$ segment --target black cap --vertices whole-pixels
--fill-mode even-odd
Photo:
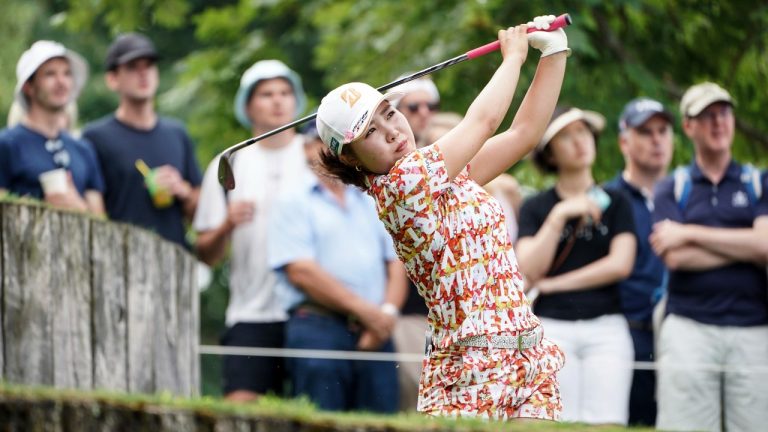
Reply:
[[[655,100],[647,98],[639,98],[633,100],[626,104],[620,117],[619,122],[619,128],[622,132],[629,128],[634,128],[643,124],[655,115],[659,115],[671,123],[673,123],[673,116],[665,108],[661,103]]]
[[[119,66],[139,58],[148,58],[154,60],[158,60],[159,56],[155,47],[151,40],[141,34],[133,33],[128,33],[119,36],[108,49],[105,64],[106,70],[110,71],[114,70]]]

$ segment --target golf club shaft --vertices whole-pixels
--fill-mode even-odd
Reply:
[[[233,189],[235,185],[230,158],[232,154],[241,149],[249,146],[257,142],[307,122],[315,119],[318,114],[314,113],[258,136],[247,139],[226,149],[222,154],[219,163],[218,176],[220,184],[227,190]],[[435,72],[469,59],[473,59],[497,50],[501,47],[498,40],[469,51],[461,55],[444,61],[377,88],[382,93],[392,88]],[[529,28],[528,33],[539,31],[553,31],[571,24],[571,17],[567,14],[562,14],[555,19],[547,30],[538,30],[534,28]]]

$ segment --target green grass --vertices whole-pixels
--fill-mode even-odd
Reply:
[[[113,392],[68,390],[0,384],[0,406],[4,401],[19,400],[34,402],[74,403],[79,404],[95,403],[105,408],[110,407],[140,411],[150,408],[171,412],[192,412],[197,415],[207,417],[254,417],[276,419],[325,428],[337,428],[341,430],[358,430],[419,431],[586,431],[623,431],[628,429],[615,426],[600,426],[565,423],[543,422],[490,422],[472,419],[429,418],[418,414],[403,414],[388,416],[365,413],[333,413],[320,411],[305,399],[286,400],[275,397],[265,397],[251,404],[233,404],[217,398],[208,397],[196,398],[179,398],[166,393],[153,395],[127,394]],[[630,428],[634,431],[645,430]]]

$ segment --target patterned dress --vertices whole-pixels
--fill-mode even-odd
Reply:
[[[433,349],[423,361],[418,410],[431,415],[474,416],[491,419],[526,418],[558,419],[561,408],[555,372],[563,366],[564,358],[557,346],[545,339],[538,345],[523,351],[493,347],[471,347],[454,345],[457,341],[473,336],[508,335],[513,336],[538,327],[539,323],[524,296],[522,279],[512,247],[508,240],[503,212],[499,204],[463,171],[453,181],[449,178],[440,149],[434,145],[414,151],[399,160],[387,174],[368,178],[369,194],[376,200],[379,217],[394,240],[396,251],[429,309],[428,318]]]

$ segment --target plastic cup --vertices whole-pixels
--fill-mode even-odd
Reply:
[[[41,173],[38,177],[45,195],[60,193],[66,193],[68,188],[67,169],[61,168],[52,170]]]
[[[174,198],[172,194],[165,188],[157,184],[156,179],[156,170],[152,169],[144,178],[145,184],[152,199],[153,203],[156,208],[167,208],[173,204]]]

